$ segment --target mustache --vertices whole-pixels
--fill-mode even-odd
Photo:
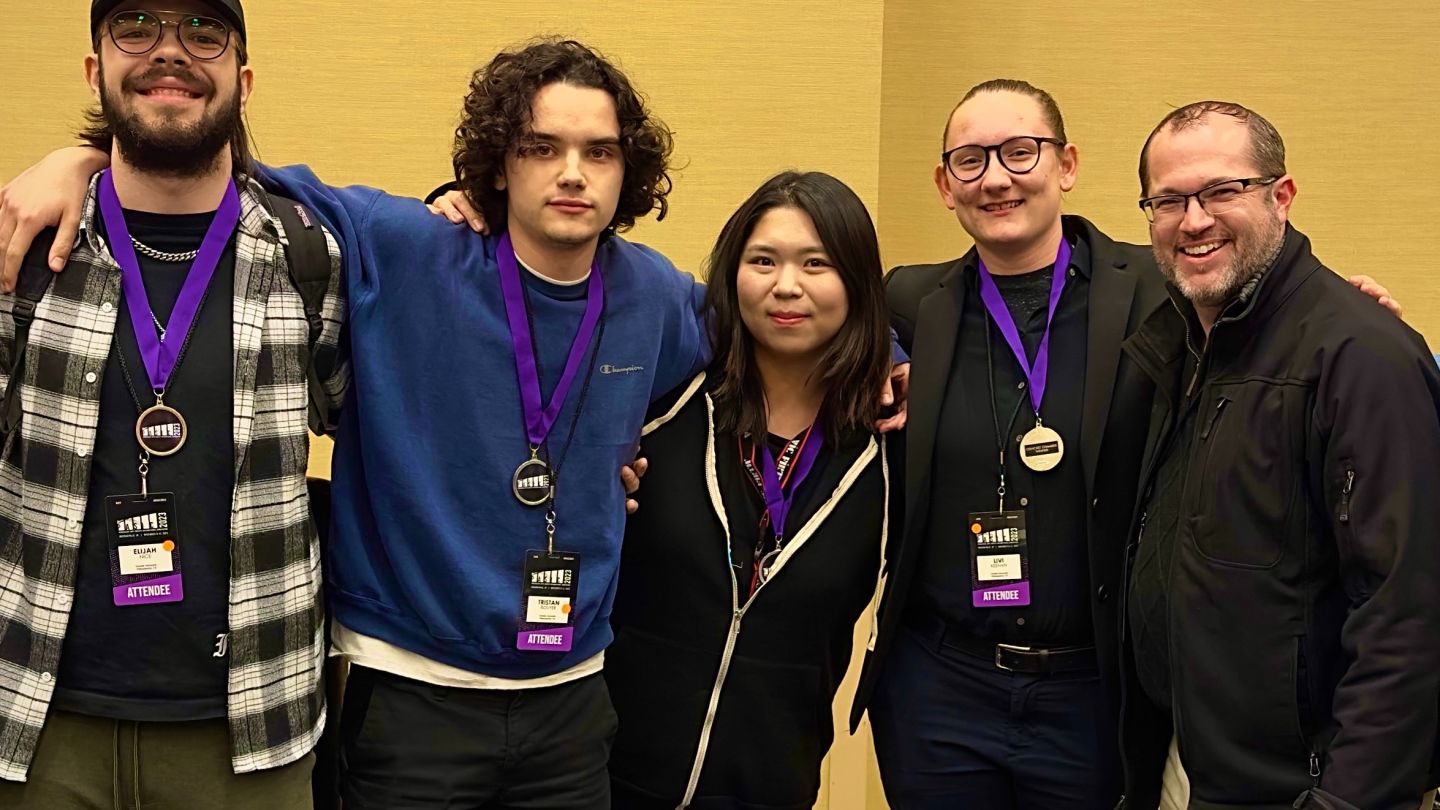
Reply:
[[[164,66],[156,66],[138,75],[125,77],[122,81],[122,90],[129,92],[138,92],[139,88],[146,85],[164,78],[171,78],[181,81],[189,88],[197,90],[204,95],[213,95],[214,88],[213,84],[197,73],[184,68]]]

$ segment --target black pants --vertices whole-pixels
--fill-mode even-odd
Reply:
[[[878,762],[888,803],[895,810],[939,808],[984,808],[988,810],[1092,810],[1114,807],[1121,793],[1117,719],[1096,672],[1074,672],[1040,676],[1005,672],[944,642],[944,631],[924,634],[910,627],[900,628],[869,710]]]
[[[610,804],[607,762],[617,723],[603,679],[597,674],[558,686],[521,690],[480,690],[440,687],[357,666],[350,671],[342,714],[341,793],[346,810],[491,810],[531,808],[550,810],[605,810]]]

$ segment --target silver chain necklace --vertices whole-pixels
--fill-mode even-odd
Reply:
[[[174,263],[193,261],[198,254],[198,249],[185,252],[165,252],[149,247],[131,235],[132,244],[140,253],[158,261]]]
[[[198,253],[198,249],[181,253],[166,252],[157,250],[141,242],[132,235],[130,238],[134,246],[139,252],[148,257],[164,262],[176,263],[188,261],[193,261]],[[152,311],[151,313],[152,320],[158,332],[158,336],[161,342],[165,340],[166,330]]]

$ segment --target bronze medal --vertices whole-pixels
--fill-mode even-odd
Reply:
[[[140,447],[153,456],[167,456],[178,452],[183,446],[187,437],[187,429],[184,417],[176,410],[160,402],[141,413],[137,420],[135,434]]]

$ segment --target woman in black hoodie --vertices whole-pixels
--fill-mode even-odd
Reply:
[[[638,495],[644,507],[628,522],[613,625],[618,636],[606,654],[605,675],[620,722],[610,764],[614,807],[810,808],[818,794],[820,765],[833,737],[831,703],[849,661],[853,628],[881,584],[881,564],[890,524],[890,468],[896,463],[872,428],[891,355],[881,263],[873,224],[861,200],[829,174],[786,172],[767,181],[730,217],[710,257],[708,302],[715,329],[715,359],[710,369],[655,404],[642,443],[650,468]]]

